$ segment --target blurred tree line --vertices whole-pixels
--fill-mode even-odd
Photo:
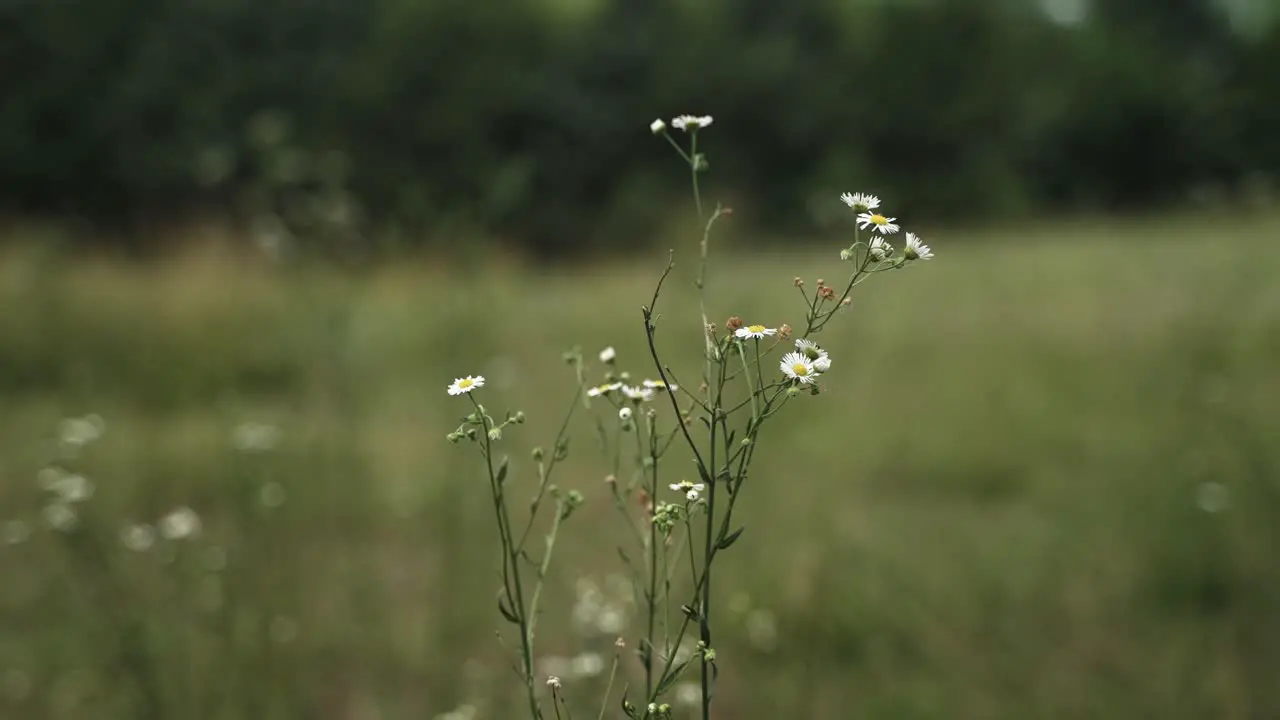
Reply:
[[[430,242],[476,230],[549,253],[642,238],[659,224],[661,203],[686,194],[669,150],[647,136],[649,120],[689,111],[718,117],[705,142],[718,190],[746,199],[760,227],[782,232],[820,225],[844,189],[880,192],[913,218],[1000,217],[1042,212],[1139,209],[1180,202],[1195,188],[1214,188],[1226,195],[1266,188],[1280,170],[1280,94],[1275,91],[1280,52],[1280,8],[1269,0],[625,0],[1,0],[0,10],[0,176],[3,210],[117,222],[212,210],[334,224]]]

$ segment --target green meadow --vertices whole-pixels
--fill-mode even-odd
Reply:
[[[488,252],[346,270],[305,262],[279,264],[214,245],[147,263],[64,255],[19,238],[0,263],[0,718],[347,720],[518,717],[520,688],[496,603],[498,552],[488,488],[473,447],[445,441],[470,404],[444,392],[455,376],[485,375],[479,397],[494,414],[523,409],[530,421],[505,432],[515,493],[533,490],[532,447],[548,445],[574,398],[575,378],[561,354],[578,345],[589,360],[610,344],[633,377],[653,376],[640,314],[667,259],[663,251],[586,264],[535,267]],[[834,361],[821,395],[793,400],[765,435],[740,512],[747,530],[717,565],[718,719],[1262,718],[1280,715],[1280,245],[1280,216],[1258,214],[1219,224],[1201,216],[1064,222],[978,231],[931,228],[922,233],[939,257],[869,279],[822,337]],[[607,470],[589,413],[580,409],[557,484],[582,491],[587,503],[563,528],[539,623],[539,663],[563,676],[575,718],[595,718],[619,634],[621,677],[636,680],[635,627],[618,550],[629,542],[604,481]],[[839,280],[841,238],[793,246],[715,248],[709,288],[714,321],[804,322],[793,278]],[[693,240],[681,240],[657,335],[682,380],[696,376],[700,352]],[[87,481],[69,519],[51,511],[51,487],[77,476]],[[183,507],[200,519],[174,540],[155,533],[154,523]],[[664,470],[676,482],[685,460],[675,453]],[[619,681],[605,717],[618,717]]]

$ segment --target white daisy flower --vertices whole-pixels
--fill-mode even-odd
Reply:
[[[612,364],[616,359],[616,350],[611,346],[609,346],[600,351],[599,356],[600,361],[605,364]]]
[[[666,131],[666,125],[664,121],[660,119],[655,119],[649,126],[652,133],[656,135]]]
[[[662,391],[665,390],[673,392],[678,390],[679,386],[675,384],[668,384],[660,380],[645,379],[643,382],[644,387],[658,391]]]
[[[812,341],[804,338],[796,339],[796,346],[798,353],[802,355],[812,362],[814,370],[820,373],[824,373],[828,371],[831,363],[828,352]]]
[[[618,413],[620,420],[624,421],[628,421],[632,418],[633,412],[632,408],[624,406],[619,409]]]
[[[841,197],[842,201],[848,206],[856,211],[863,212],[875,209],[880,206],[880,199],[876,196],[870,194],[860,193],[850,193],[846,192]]]
[[[881,237],[873,237],[870,245],[867,250],[872,256],[872,260],[880,261],[893,254],[893,246]]]
[[[673,127],[688,132],[707,127],[712,124],[713,120],[712,116],[702,116],[682,115],[673,119],[671,123]]]
[[[705,490],[705,483],[694,483],[685,479],[679,483],[675,483],[668,485],[672,490],[684,493],[687,500],[692,501],[697,500],[701,492]]]
[[[904,255],[907,260],[914,260],[919,259],[926,260],[935,256],[928,245],[923,243],[918,236],[908,231],[905,236],[905,242]]]
[[[653,399],[655,393],[653,389],[645,387],[629,386],[623,386],[621,389],[624,395],[629,399],[638,404],[639,403],[649,401]]]
[[[735,332],[735,336],[744,339],[753,338],[757,339],[773,335],[777,333],[777,329],[769,328],[763,325],[751,325],[739,328]]]
[[[868,212],[864,212],[857,215],[857,220],[861,229],[865,230],[870,227],[874,230],[886,235],[897,233],[900,229],[900,226],[894,222],[897,218],[890,218],[880,214]]]
[[[622,389],[625,386],[620,382],[613,382],[604,384],[588,389],[587,393],[589,397],[598,397],[607,395],[612,392]]]
[[[449,395],[458,395],[471,392],[471,391],[484,385],[485,381],[484,376],[466,376],[468,377],[456,379],[448,388]]]
[[[869,246],[869,252],[872,258],[877,261],[883,261],[888,255],[892,253],[892,247],[881,237],[874,237]]]
[[[806,338],[798,338],[795,342],[796,350],[812,360],[814,360],[821,356],[826,356],[827,352],[819,346],[813,341]]]
[[[780,362],[780,368],[786,376],[803,384],[809,384],[815,382],[819,373],[814,366],[814,362],[800,352],[791,352],[783,356]]]

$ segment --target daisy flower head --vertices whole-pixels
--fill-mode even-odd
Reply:
[[[645,388],[661,392],[662,391],[667,391],[674,392],[678,390],[679,386],[675,384],[668,384],[660,380],[645,379],[642,384]]]
[[[900,230],[900,226],[895,223],[896,218],[891,218],[877,213],[867,212],[862,212],[857,217],[860,229],[865,230],[869,228],[879,232],[884,235],[894,234]]]
[[[923,243],[918,236],[908,231],[905,235],[905,242],[904,255],[907,260],[914,260],[918,259],[925,260],[932,258],[934,254],[928,245]]]
[[[787,377],[801,384],[809,384],[814,383],[820,373],[815,367],[814,362],[800,352],[791,352],[783,356],[780,362],[780,369]]]
[[[777,329],[769,328],[763,325],[751,325],[738,328],[735,332],[735,336],[742,339],[747,339],[751,338],[758,339],[774,335],[779,331]]]
[[[806,338],[800,338],[795,341],[796,350],[811,360],[816,360],[820,357],[824,357],[829,354],[813,341]]]
[[[877,262],[885,260],[892,251],[892,247],[881,237],[874,237],[869,246],[868,250],[872,258]]]
[[[854,210],[860,212],[864,212],[876,209],[880,204],[880,199],[876,196],[864,193],[850,193],[846,192],[841,196],[841,200],[849,207]]]
[[[607,395],[612,392],[619,390],[624,386],[621,382],[613,382],[604,384],[588,389],[587,394],[590,397],[598,397]]]
[[[628,386],[622,386],[621,390],[626,397],[637,404],[652,400],[655,394],[654,390],[648,387]]]
[[[468,377],[456,379],[448,388],[448,394],[452,396],[468,393],[486,384],[484,376],[466,376]]]
[[[711,125],[713,121],[712,117],[708,115],[704,116],[682,115],[673,119],[671,123],[673,127],[688,132],[692,132],[698,129],[707,127]]]
[[[693,501],[698,499],[699,495],[705,488],[705,483],[695,483],[685,480],[678,483],[673,483],[668,486],[674,491],[681,492],[685,494],[687,500]]]
[[[830,369],[831,361],[828,352],[819,346],[814,342],[804,338],[796,339],[796,344],[797,352],[805,357],[812,362],[814,370],[820,373],[825,373]]]

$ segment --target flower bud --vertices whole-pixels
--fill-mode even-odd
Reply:
[[[542,461],[544,457],[545,453],[542,447],[534,447],[531,454],[534,461]]]
[[[660,119],[655,119],[649,126],[652,133],[656,135],[664,133],[666,130],[666,123]]]

